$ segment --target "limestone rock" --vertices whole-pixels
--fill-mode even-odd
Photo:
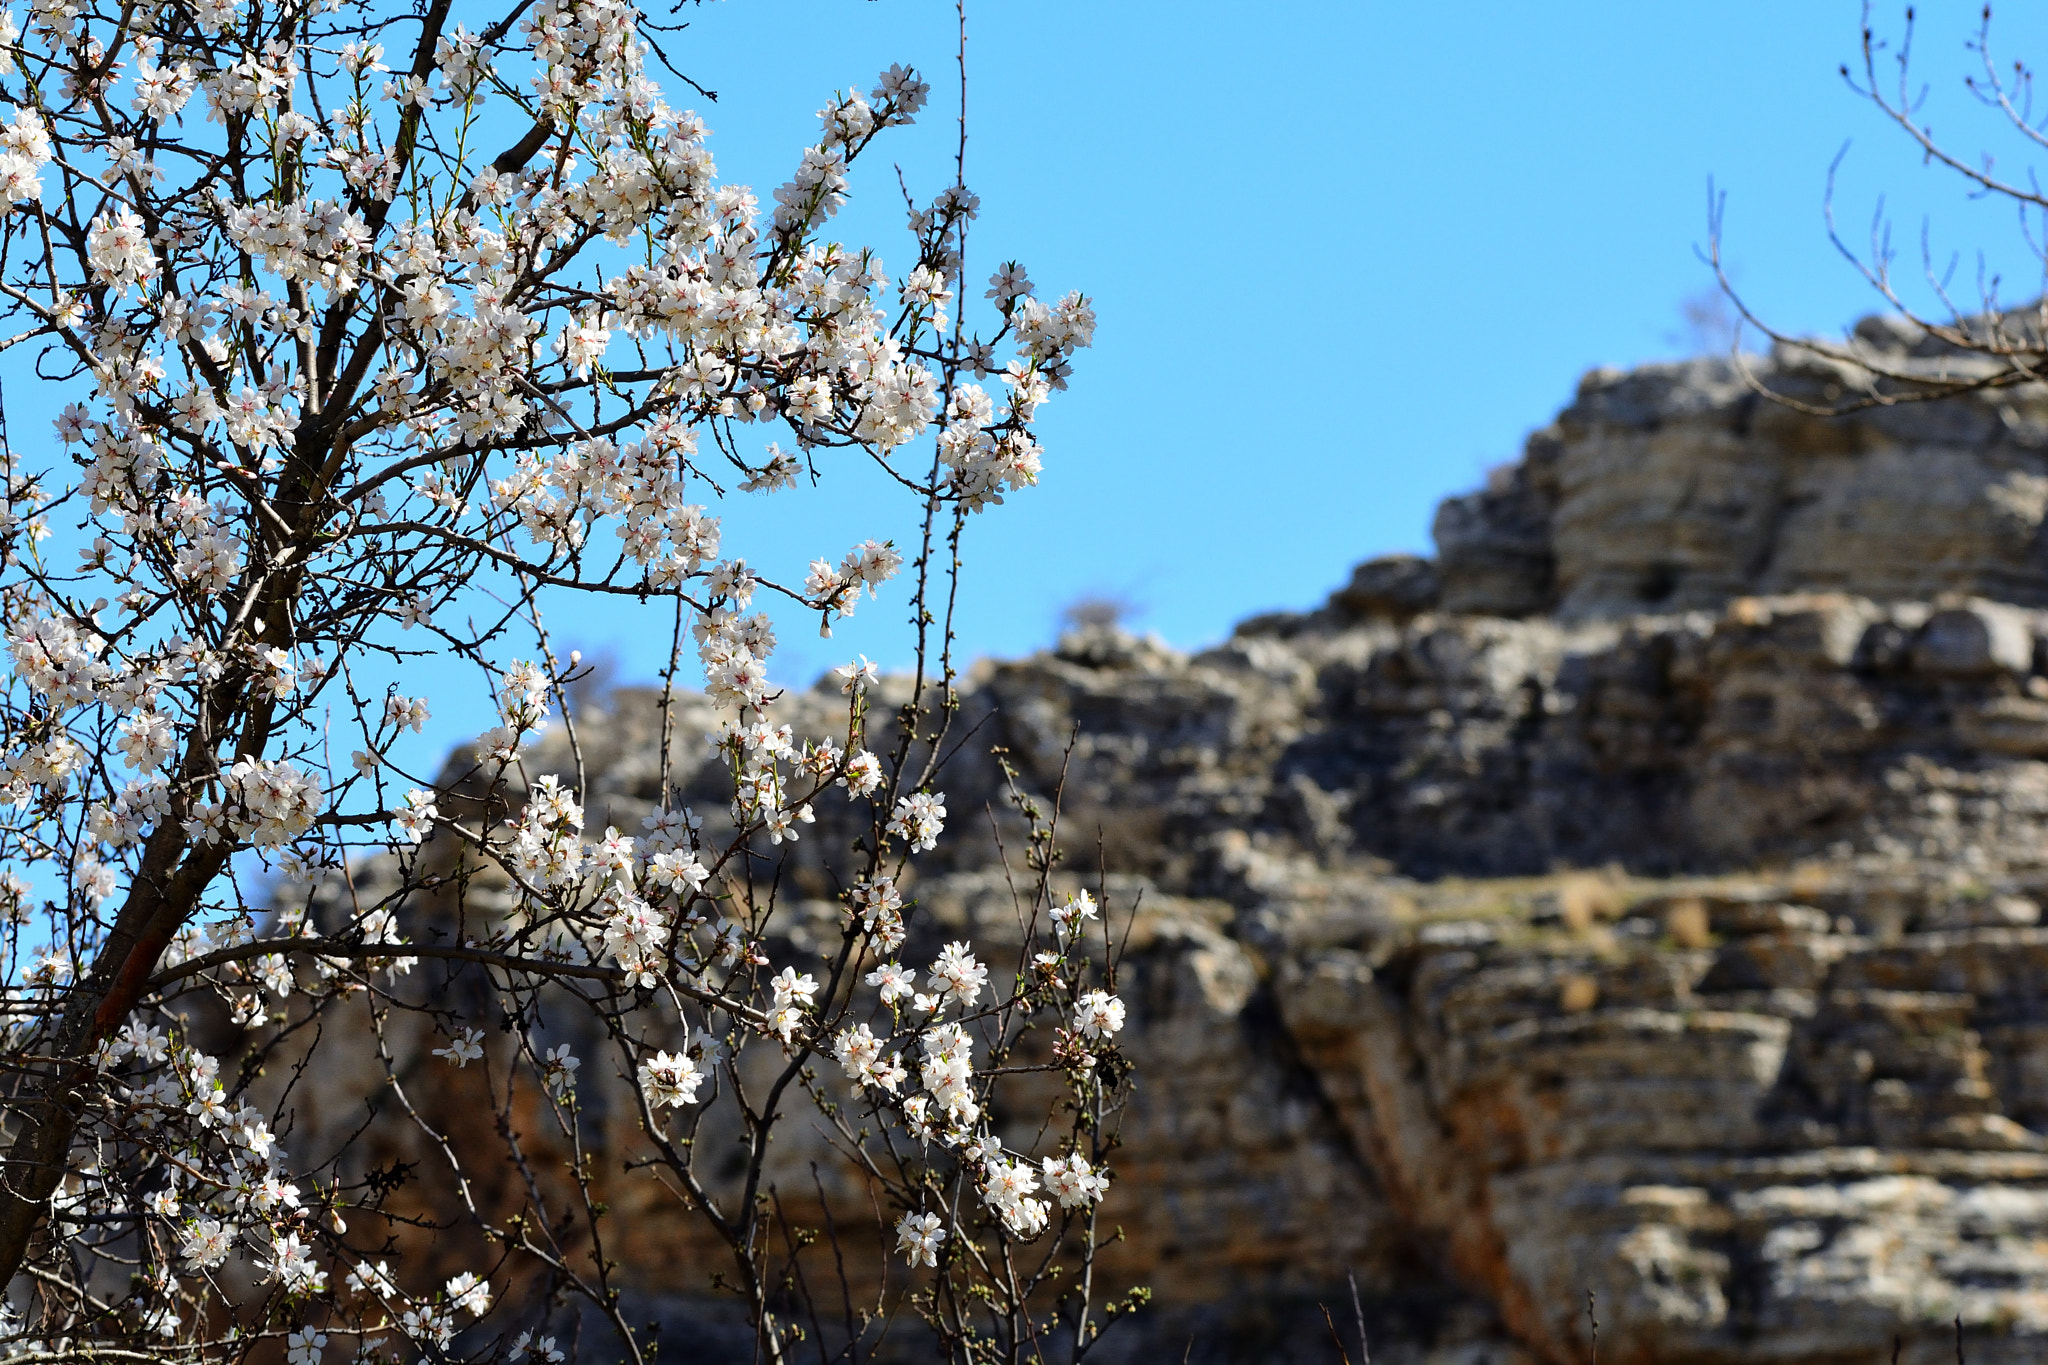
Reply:
[[[1398,556],[1365,563],[1321,609],[1250,621],[1221,646],[1191,655],[1107,627],[1023,660],[977,665],[954,734],[972,734],[940,777],[955,812],[992,811],[1005,839],[999,745],[1026,791],[1061,794],[1064,829],[1093,865],[1099,851],[1115,906],[1140,904],[1127,986],[1137,1084],[1106,1214],[1130,1234],[1105,1256],[1109,1290],[1143,1282],[1155,1304],[1100,1359],[1334,1359],[1318,1305],[1358,1273],[1377,1361],[1582,1362],[1594,1290],[1603,1362],[1945,1360],[1959,1315],[1973,1362],[2037,1359],[2048,1348],[2048,391],[2011,389],[1828,422],[1763,402],[1726,361],[1596,373],[1517,464],[1445,502],[1435,562]],[[635,819],[657,794],[658,700],[650,692],[613,694],[604,713],[583,718],[595,827]],[[1001,938],[991,821],[959,818],[912,886],[926,930]],[[677,1285],[704,1249],[652,1204],[621,1216],[621,1280],[716,1359],[706,1300]],[[829,929],[831,887],[815,851],[852,834],[824,807],[790,858],[783,892]],[[354,1121],[376,1076],[335,1074],[293,1141]],[[1764,383],[1818,395],[1845,376],[1797,358],[1756,358]],[[826,690],[790,700],[797,729],[826,733],[839,700]],[[827,1154],[795,1134],[775,1155],[790,1190]],[[678,774],[687,799],[721,807],[708,766]],[[1873,323],[1864,342],[1913,358],[1922,342]],[[711,727],[700,701],[676,703],[684,734]]]
[[[1395,555],[1369,560],[1356,567],[1349,584],[1331,597],[1330,606],[1357,620],[1383,619],[1405,621],[1438,605],[1442,589],[1436,567],[1429,561],[1413,555]]]
[[[1723,359],[1588,374],[1576,401],[1530,441],[1523,463],[1499,474],[1482,493],[1446,501],[1436,525],[1446,609],[1504,615],[1620,616],[1721,607],[1738,596],[1832,589],[1882,601],[1928,600],[1942,593],[1964,593],[2028,606],[2048,605],[2048,565],[2041,536],[2048,513],[2048,391],[2011,389],[1936,404],[1881,408],[1839,420],[1811,417],[1766,401]],[[1751,357],[1758,384],[1797,396],[1835,382],[1798,357]]]

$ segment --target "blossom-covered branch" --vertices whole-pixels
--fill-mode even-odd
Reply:
[[[964,255],[978,200],[958,181],[912,210],[903,269],[829,235],[863,154],[926,106],[927,82],[901,66],[824,104],[816,139],[769,203],[717,178],[704,123],[666,102],[648,65],[653,27],[621,0],[518,2],[473,31],[441,0],[415,11],[362,0],[165,0],[141,6],[34,0],[25,21],[0,13],[0,277],[14,354],[64,393],[54,427],[7,443],[0,598],[12,666],[0,707],[6,1149],[0,1165],[0,1351],[227,1357],[268,1336],[304,1365],[335,1343],[479,1359],[561,1358],[547,1306],[576,1299],[635,1361],[649,1344],[619,1306],[579,1094],[598,1082],[549,1021],[572,1009],[590,1022],[645,1129],[636,1170],[717,1234],[762,1353],[779,1360],[796,1333],[768,1237],[767,1143],[789,1100],[814,1103],[903,1256],[935,1277],[907,1299],[955,1359],[1018,1358],[1050,1303],[1068,1315],[1070,1358],[1095,1340],[1087,1293],[1056,1283],[1060,1246],[1091,1259],[1121,1075],[1113,958],[1081,935],[1097,903],[1053,884],[1055,820],[1019,796],[1030,839],[1018,962],[1007,983],[962,939],[914,972],[916,858],[937,848],[951,814],[939,786],[952,707],[951,585],[967,520],[1039,479],[1034,420],[1093,337],[1093,309],[1078,293],[1046,303],[1014,262],[965,298]],[[660,781],[621,828],[586,828],[584,752],[544,618],[582,593],[634,597],[677,643],[661,698]],[[454,1226],[393,1207],[394,1177],[340,1150],[285,1152],[295,1086],[337,1055],[379,1069],[384,1122],[412,1124],[442,1157],[476,1263],[428,1283],[406,1268],[407,1229]],[[762,574],[726,543],[721,505],[840,475],[849,460],[882,469],[920,518],[915,545],[852,528],[796,584]],[[786,719],[767,599],[833,627],[904,575],[918,647],[907,684],[847,665],[837,720]],[[403,774],[393,746],[431,723],[432,704],[386,680],[427,654],[461,662],[498,720],[435,779]],[[409,1081],[426,1051],[449,1077],[477,1077],[504,1142],[488,1159],[448,1138]],[[836,936],[796,963],[780,878],[807,833],[841,899]],[[683,681],[698,668],[723,787],[716,809],[692,811],[675,785]],[[1067,1098],[1021,1140],[990,1120],[993,1088],[1025,1074],[1065,1077]],[[569,1177],[544,1175],[511,1113],[544,1113]],[[738,1133],[738,1169],[708,1169],[695,1135],[709,1121]],[[516,1208],[480,1196],[479,1161],[506,1172]],[[855,1089],[850,1108],[817,1077],[825,1057]]]

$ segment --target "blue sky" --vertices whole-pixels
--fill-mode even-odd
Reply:
[[[1315,604],[1365,556],[1428,549],[1432,507],[1515,454],[1590,368],[1676,355],[1682,302],[1711,284],[1700,260],[1710,175],[1728,195],[1728,252],[1742,288],[1785,329],[1836,332],[1874,300],[1825,240],[1820,205],[1829,161],[1853,138],[1837,198],[1845,228],[1860,234],[1884,192],[1911,253],[1928,210],[1937,244],[2017,243],[2008,215],[1965,200],[1847,89],[1835,69],[1856,56],[1859,7],[1853,0],[1643,0],[1563,4],[1274,0],[971,0],[967,177],[985,206],[969,250],[972,276],[1016,256],[1048,294],[1085,289],[1101,318],[1096,345],[1043,416],[1044,480],[971,526],[960,622],[963,653],[1017,656],[1051,641],[1063,606],[1086,594],[1128,598],[1139,625],[1189,649],[1220,639],[1248,613]],[[717,102],[670,93],[705,116],[723,177],[770,191],[793,166],[827,94],[902,60],[928,72],[935,94],[925,119],[865,159],[839,231],[895,262],[908,255],[891,158],[921,199],[948,183],[953,150],[955,10],[941,0],[728,0],[685,11],[689,27],[662,46]],[[912,526],[900,493],[859,477],[728,509],[728,549],[782,580],[868,536],[907,536]],[[1937,3],[1919,41],[1935,126],[1969,149],[2019,150],[1961,91],[1976,4]],[[614,655],[623,680],[652,678],[669,638],[659,609],[605,601],[553,610],[559,645]],[[799,683],[860,650],[891,666],[908,658],[900,600],[868,605],[829,642],[792,620],[778,669]],[[421,764],[491,722],[472,681],[451,669],[408,667],[404,690],[430,696],[436,719],[406,757]],[[57,393],[15,390],[16,441],[45,438]],[[2048,18],[2006,15],[2007,46],[2048,53]]]
[[[1593,365],[1637,363],[1678,353],[1681,302],[1711,283],[1694,250],[1705,238],[1708,177],[1728,192],[1729,252],[1742,287],[1785,328],[1834,332],[1871,306],[1873,296],[1826,242],[1820,206],[1829,162],[1853,138],[1837,199],[1849,230],[1860,233],[1886,191],[1909,244],[1929,209],[1938,242],[2012,241],[2009,221],[1955,195],[1839,79],[1837,65],[1856,58],[1859,5],[1838,0],[1612,3],[1171,3],[970,3],[968,179],[986,205],[971,247],[981,269],[1016,254],[1046,291],[1082,287],[1098,301],[1098,343],[1043,420],[1044,482],[972,527],[961,633],[968,653],[1020,654],[1052,639],[1061,606],[1086,593],[1129,598],[1142,625],[1187,648],[1217,640],[1249,612],[1314,604],[1367,555],[1428,548],[1432,507],[1515,454]],[[704,108],[724,174],[768,186],[785,173],[824,91],[902,59],[924,67],[935,83],[933,110],[894,150],[915,190],[937,189],[950,169],[954,6],[938,0],[730,0],[694,11],[669,54],[721,98]],[[1998,131],[1961,95],[1976,4],[1946,4],[1922,27],[1919,66],[1934,84],[1935,122],[1975,149]],[[847,518],[891,516],[835,490],[810,513],[763,527],[769,554],[793,565],[839,545]],[[785,631],[793,678],[856,647],[895,661],[907,635],[873,606],[827,643]],[[871,169],[846,231],[901,253],[894,187]],[[651,669],[630,623],[589,620],[589,644],[617,650],[628,674]],[[2008,18],[2000,32],[2041,52],[2044,26]]]

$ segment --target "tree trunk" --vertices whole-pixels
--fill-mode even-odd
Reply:
[[[91,970],[66,1005],[44,1073],[29,1078],[11,1104],[23,1123],[0,1162],[0,1292],[19,1270],[51,1197],[66,1172],[68,1150],[96,1080],[91,1057],[141,1000],[166,948],[198,903],[200,895],[227,862],[225,847],[192,850],[173,874],[151,876],[152,864],[171,864],[184,849],[183,830],[168,818],[159,828],[114,927]]]

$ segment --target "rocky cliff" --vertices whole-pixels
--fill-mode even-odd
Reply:
[[[1124,906],[1134,902],[1131,1048],[1140,1076],[1107,1216],[1126,1227],[1106,1274],[1153,1287],[1153,1306],[1117,1346],[1127,1359],[1336,1360],[1320,1311],[1356,1269],[1378,1360],[1582,1362],[1593,1291],[1602,1361],[1864,1361],[1949,1359],[1958,1317],[1971,1361],[2037,1360],[2048,1347],[2048,868],[2048,391],[2024,390],[1822,420],[1763,401],[1726,362],[1589,374],[1573,404],[1481,492],[1447,501],[1437,517],[1438,558],[1372,560],[1319,610],[1258,619],[1194,656],[1108,629],[1078,633],[1044,655],[974,670],[960,730],[974,733],[942,780],[956,814],[1000,805],[993,745],[1042,793],[1066,770],[1065,824]],[[915,888],[929,923],[1001,935],[993,835],[962,818]],[[654,699],[623,691],[584,739],[599,795],[622,817],[653,799]],[[622,1256],[636,1293],[689,1330],[692,1245],[664,1219],[627,1217]],[[1778,389],[1819,394],[1847,379],[1789,361],[1757,362]],[[790,1188],[810,1187],[801,1141],[782,1154]],[[1903,350],[1911,343],[1872,324],[1866,343]]]

